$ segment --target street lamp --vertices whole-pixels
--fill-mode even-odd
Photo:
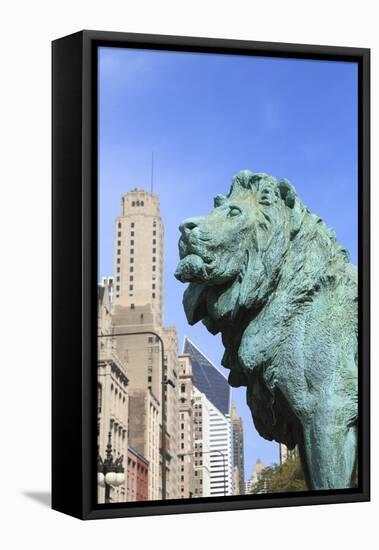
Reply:
[[[98,458],[98,485],[105,488],[105,503],[110,503],[110,487],[112,486],[116,487],[121,485],[125,480],[124,468],[122,464],[123,460],[123,454],[114,460],[112,452],[111,430],[108,435],[108,443],[106,449],[106,457],[104,461],[101,457],[99,453]]]
[[[164,344],[162,338],[158,333],[151,331],[139,331],[137,332],[114,333],[102,335],[98,335],[98,338],[113,338],[117,336],[127,336],[150,335],[154,335],[160,342],[161,351],[162,387],[161,393],[162,409],[162,423],[161,446],[161,450],[162,462],[161,466],[162,488],[162,500],[166,500],[166,441],[165,434],[167,429],[166,425],[165,402],[165,393],[164,391],[165,385],[170,385],[175,388],[175,384],[169,379],[165,378],[164,372],[165,368],[165,363]]]

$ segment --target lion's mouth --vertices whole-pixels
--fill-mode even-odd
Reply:
[[[211,260],[201,248],[201,243],[193,242],[182,237],[179,241],[179,254],[180,260],[175,273],[175,277],[182,282],[204,282],[210,279],[209,278],[212,270]]]
[[[180,281],[184,283],[187,282],[203,282],[207,280],[209,276],[208,267],[204,260],[197,254],[189,254],[180,260],[175,273],[175,277]]]

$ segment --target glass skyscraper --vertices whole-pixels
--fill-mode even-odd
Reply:
[[[230,414],[231,396],[231,389],[226,378],[203,354],[187,337],[185,337],[183,353],[191,356],[192,362],[193,383],[198,388],[200,392],[204,393],[208,399],[222,414],[226,415]]]

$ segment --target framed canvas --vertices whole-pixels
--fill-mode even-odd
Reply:
[[[53,297],[52,508],[83,519],[367,501],[370,487],[369,296],[369,53],[368,49],[88,31],[84,31],[53,41]]]

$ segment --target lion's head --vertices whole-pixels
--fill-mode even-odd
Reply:
[[[174,275],[181,281],[190,283],[184,297],[184,305],[189,323],[193,324],[202,319],[211,331],[217,332],[214,322],[230,321],[242,309],[260,308],[276,285],[279,277],[281,263],[288,250],[289,243],[299,228],[304,207],[298,199],[294,187],[286,180],[276,181],[273,177],[263,174],[254,174],[246,170],[238,173],[233,179],[230,191],[227,196],[217,195],[214,200],[214,209],[209,215],[185,220],[180,226],[181,236],[179,243],[180,262]]]

